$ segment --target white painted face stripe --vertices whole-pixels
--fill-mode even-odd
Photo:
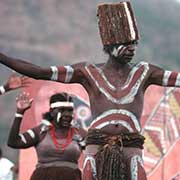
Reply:
[[[73,108],[74,107],[74,103],[65,101],[66,102],[61,102],[63,101],[59,102],[51,103],[50,106],[51,108],[64,107],[72,107]]]
[[[106,117],[110,115],[116,114],[120,114],[128,116],[132,121],[134,125],[138,132],[142,131],[141,130],[141,128],[138,120],[135,115],[131,112],[127,110],[123,109],[112,109],[104,112],[100,115],[92,122],[90,126],[93,126],[93,124]]]
[[[56,81],[58,80],[58,68],[56,66],[52,66],[50,67],[52,71],[52,73],[51,80]]]
[[[35,133],[30,129],[26,131],[28,132],[27,133],[34,139],[35,137]]]
[[[96,163],[94,158],[92,157],[94,156],[88,155],[87,155],[84,162],[83,169],[83,173],[84,171],[84,170],[86,166],[86,165],[88,162],[89,160],[91,165],[93,172],[93,176],[96,180],[97,171],[96,173]]]
[[[72,78],[74,71],[74,69],[70,66],[64,66],[66,69],[66,73],[65,82],[70,82]]]
[[[173,130],[173,131],[175,138],[178,138],[179,136],[179,132],[176,125],[174,118],[172,117],[170,120]]]
[[[176,80],[175,86],[178,87],[180,86],[180,73],[178,73]]]
[[[128,7],[127,2],[123,2],[125,8],[125,12],[126,12],[129,25],[131,37],[132,40],[135,40],[136,36],[135,29],[134,28],[133,21],[131,16],[130,11]]]
[[[131,127],[129,123],[125,121],[121,120],[116,121],[118,120],[113,120],[105,122],[104,122],[94,128],[99,129],[101,129],[106,126],[111,125],[118,125],[116,124],[124,126],[127,130],[128,129],[129,132],[133,133],[134,131]]]
[[[143,168],[144,168],[143,163],[143,162],[142,158],[138,155],[134,156],[131,158],[131,165],[130,163],[131,169],[131,180],[138,180],[138,161]]]
[[[20,133],[19,135],[23,143],[27,144],[26,138],[25,138],[23,134]]]
[[[163,80],[163,85],[166,86],[168,85],[169,78],[172,72],[173,71],[167,71],[167,69],[164,73]]]

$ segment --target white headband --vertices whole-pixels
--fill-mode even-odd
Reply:
[[[51,108],[62,107],[72,107],[73,108],[74,107],[74,103],[72,102],[66,102],[68,101],[62,102],[63,101],[59,102],[51,103],[50,106]]]

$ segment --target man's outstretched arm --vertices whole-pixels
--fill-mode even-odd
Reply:
[[[0,63],[16,71],[17,72],[32,78],[36,79],[40,79],[49,80],[52,74],[51,68],[48,68],[46,69],[28,62],[23,60],[17,59],[10,57],[7,56],[1,53],[0,54]]]
[[[16,71],[17,72],[27,76],[35,79],[48,80],[56,81],[66,83],[81,83],[82,79],[82,73],[79,69],[85,65],[80,63],[73,66],[52,66],[48,68],[43,68],[39,66],[33,64],[26,61],[9,57],[1,53],[0,54],[0,63]]]
[[[156,66],[152,65],[150,66],[151,71],[151,75],[149,77],[149,84],[154,84],[166,87],[180,87],[180,73],[178,72],[165,70]]]

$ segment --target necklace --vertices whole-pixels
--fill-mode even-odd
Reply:
[[[71,143],[73,134],[74,134],[74,129],[72,128],[71,127],[68,131],[67,137],[64,139],[66,139],[65,143],[61,143],[57,140],[62,138],[56,134],[54,126],[50,131],[51,138],[56,148],[56,149],[60,149],[64,151],[67,146]]]

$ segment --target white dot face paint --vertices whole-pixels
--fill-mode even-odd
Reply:
[[[57,121],[58,124],[60,121],[61,116],[61,112],[58,112],[56,121]]]

